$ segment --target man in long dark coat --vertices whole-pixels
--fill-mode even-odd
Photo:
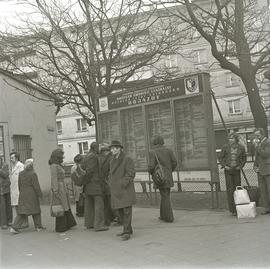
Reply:
[[[166,181],[162,186],[156,186],[159,190],[161,197],[160,211],[160,215],[159,219],[166,222],[174,222],[174,217],[171,204],[170,195],[170,189],[174,184],[173,182],[172,171],[176,168],[177,164],[176,158],[171,150],[164,146],[164,140],[162,136],[158,136],[153,139],[153,149],[149,153],[149,173],[152,175],[159,160],[164,170]],[[158,162],[157,160],[158,157]]]
[[[254,134],[256,141],[257,139],[255,153],[254,169],[258,174],[259,186],[261,190],[262,199],[263,205],[266,209],[260,214],[270,214],[270,139],[266,137],[264,129],[260,128],[258,128],[254,130]]]
[[[103,143],[99,145],[99,153],[98,157],[99,159],[100,173],[101,181],[102,179],[104,198],[104,206],[105,224],[106,226],[110,226],[111,222],[113,219],[113,214],[111,206],[111,197],[109,183],[108,183],[110,167],[110,162],[112,158],[112,153],[111,155],[109,144]]]
[[[113,209],[118,209],[120,215],[123,222],[123,231],[117,235],[122,237],[122,240],[129,240],[131,235],[133,234],[133,230],[131,225],[132,217],[132,205],[136,202],[134,182],[135,174],[134,162],[131,158],[125,155],[122,151],[123,147],[120,142],[115,140],[111,143],[110,147],[113,157],[110,163],[110,167],[109,182],[111,190],[111,205]]]

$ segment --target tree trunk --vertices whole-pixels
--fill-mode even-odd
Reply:
[[[268,136],[267,119],[267,117],[264,109],[262,105],[261,99],[259,94],[259,90],[256,83],[255,78],[247,77],[242,78],[242,80],[246,88],[250,105],[251,111],[253,115],[254,119],[255,127],[258,128],[263,128],[265,131],[267,136]]]
[[[255,123],[255,127],[264,129],[268,136],[267,123],[267,119],[266,114],[262,105],[258,87],[256,81],[256,71],[252,64],[249,46],[248,41],[245,35],[244,28],[244,0],[236,0],[235,3],[235,40],[237,56],[238,60],[239,60],[240,76],[245,86],[247,92],[251,110]]]

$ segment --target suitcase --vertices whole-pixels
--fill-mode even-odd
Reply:
[[[256,203],[254,202],[250,202],[249,204],[245,204],[239,205],[236,206],[237,216],[239,219],[242,218],[255,218],[256,216]]]

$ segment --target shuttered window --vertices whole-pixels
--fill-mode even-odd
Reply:
[[[29,135],[13,135],[12,139],[13,137],[14,150],[20,154],[20,161],[23,162],[27,159],[30,158],[32,158],[31,138]]]

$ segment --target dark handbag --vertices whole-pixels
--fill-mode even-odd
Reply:
[[[156,186],[159,187],[163,186],[166,182],[166,179],[164,169],[159,160],[155,151],[154,150],[155,157],[157,161],[157,163],[154,169],[154,171],[152,175],[153,180]]]
[[[56,194],[52,189],[51,194],[51,201],[50,212],[52,217],[60,217],[64,216],[64,209],[59,198],[58,198]]]

